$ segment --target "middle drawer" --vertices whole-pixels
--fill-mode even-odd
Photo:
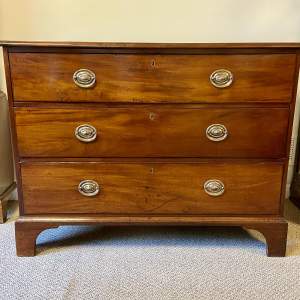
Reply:
[[[267,158],[280,158],[286,156],[286,136],[288,125],[289,112],[288,108],[255,108],[239,107],[235,108],[191,107],[173,107],[149,105],[151,106],[120,107],[48,108],[15,108],[15,116],[19,155],[23,157],[222,157]]]

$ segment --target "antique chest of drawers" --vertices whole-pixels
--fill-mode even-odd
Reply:
[[[20,217],[16,224],[16,240],[17,254],[21,256],[35,255],[35,239],[42,230],[67,224],[140,225],[197,225],[240,226],[260,231],[266,237],[268,256],[285,256],[287,225],[283,217],[283,208],[291,132],[299,67],[299,44],[150,44],[116,43],[41,43],[3,42],[4,54],[20,205]]]

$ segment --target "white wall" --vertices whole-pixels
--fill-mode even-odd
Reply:
[[[0,0],[0,40],[34,40],[99,41],[169,42],[291,42],[300,42],[300,0],[214,0],[101,0]],[[0,60],[0,86],[4,87],[3,74],[3,68]],[[0,166],[5,166],[6,154],[0,153]],[[1,123],[5,112],[1,110]],[[4,143],[9,142],[6,134]],[[6,166],[5,173],[10,174]],[[297,109],[297,120],[300,109]],[[0,175],[0,182],[4,176]]]
[[[226,42],[249,41],[294,41],[300,39],[300,0],[294,0],[189,0],[62,0],[0,0],[0,39],[27,40],[38,40],[125,41],[176,42]]]

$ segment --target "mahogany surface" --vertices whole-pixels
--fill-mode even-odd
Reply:
[[[70,48],[86,48],[90,49],[94,48],[99,49],[103,48],[112,50],[113,49],[125,49],[129,48],[134,49],[148,49],[155,48],[162,52],[165,49],[181,49],[185,50],[190,49],[212,49],[215,51],[219,49],[254,49],[256,52],[260,49],[265,49],[271,53],[274,49],[278,49],[282,51],[286,49],[299,50],[300,46],[300,43],[290,42],[270,43],[272,42],[265,43],[259,42],[261,43],[150,43],[118,42],[87,42],[65,41],[14,41],[4,40],[0,42],[0,46],[15,47],[15,50],[21,50],[27,47],[35,47],[33,48],[41,47],[49,49],[54,48]]]
[[[34,256],[36,253],[36,239],[41,231],[51,228],[55,228],[61,225],[87,225],[100,224],[112,226],[131,225],[141,225],[154,226],[158,225],[171,226],[175,225],[188,226],[204,225],[215,226],[239,226],[260,231],[264,236],[267,242],[266,249],[267,255],[272,257],[285,256],[286,247],[287,225],[286,221],[282,218],[274,217],[228,217],[212,216],[208,217],[204,216],[166,216],[162,217],[158,216],[121,216],[99,215],[90,215],[86,214],[73,216],[65,215],[53,215],[20,217],[16,224],[16,248],[18,256]]]
[[[11,66],[11,72],[14,97],[16,101],[84,102],[125,102],[178,103],[195,102],[199,103],[250,102],[256,101],[275,102],[291,102],[292,89],[296,58],[296,54],[246,55],[169,55],[83,54],[37,53],[11,53],[9,57]],[[82,68],[91,70],[96,74],[97,82],[93,89],[81,89],[73,83],[73,75],[75,71]],[[218,69],[229,69],[234,75],[234,84],[226,89],[219,89],[213,86],[209,80],[211,73]]]
[[[173,106],[169,107],[157,105],[133,106],[119,108],[111,107],[71,108],[46,107],[48,108],[21,107],[15,108],[16,128],[18,138],[19,152],[22,157],[213,157],[258,158],[286,158],[286,138],[288,126],[289,108],[264,107],[238,108],[234,107],[218,108],[214,106],[189,107],[181,106]],[[96,140],[90,143],[85,143],[78,140],[73,133],[79,124],[91,124],[97,129],[98,135]],[[215,123],[220,123],[226,126],[228,133],[227,139],[217,142],[209,140],[206,136],[206,130],[208,126]]]
[[[283,167],[281,163],[212,163],[208,162],[183,164],[173,163],[145,163],[141,164],[133,163],[84,163],[27,163],[22,164],[23,197],[25,214],[66,213],[98,213],[121,214],[229,214],[279,214],[281,182]],[[82,179],[91,179],[97,181],[100,186],[100,193],[93,197],[86,197],[78,193],[78,185]],[[219,179],[225,184],[225,193],[218,197],[213,197],[205,193],[203,185],[208,179]]]
[[[34,256],[36,236],[44,229],[71,224],[136,225],[203,225],[238,226],[259,230],[266,237],[268,256],[285,256],[287,225],[283,218],[283,206],[299,66],[300,43],[195,44],[84,43],[64,42],[2,42],[9,102],[21,217],[16,223],[16,243],[18,256]],[[73,73],[82,67],[95,71],[97,82],[92,89],[82,89],[73,83]],[[88,122],[97,128],[99,135],[93,143],[80,143],[74,136],[74,127]],[[229,69],[234,77],[232,85],[221,89],[210,84],[210,74],[217,69]],[[204,132],[211,123],[225,125],[229,133],[228,138],[220,142],[208,141]],[[99,195],[86,198],[77,191],[78,183],[86,179],[96,179],[101,187]],[[225,193],[214,198],[204,193],[203,182],[208,179],[220,179],[225,183]]]

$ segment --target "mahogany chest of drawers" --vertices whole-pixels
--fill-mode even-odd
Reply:
[[[98,43],[29,43],[3,42],[4,54],[20,205],[20,217],[16,224],[16,240],[17,254],[21,256],[35,255],[35,241],[38,234],[45,229],[65,224],[144,225],[199,225],[240,226],[258,230],[266,237],[268,256],[285,256],[287,224],[283,218],[283,204],[291,133],[299,66],[299,44],[152,44]]]

